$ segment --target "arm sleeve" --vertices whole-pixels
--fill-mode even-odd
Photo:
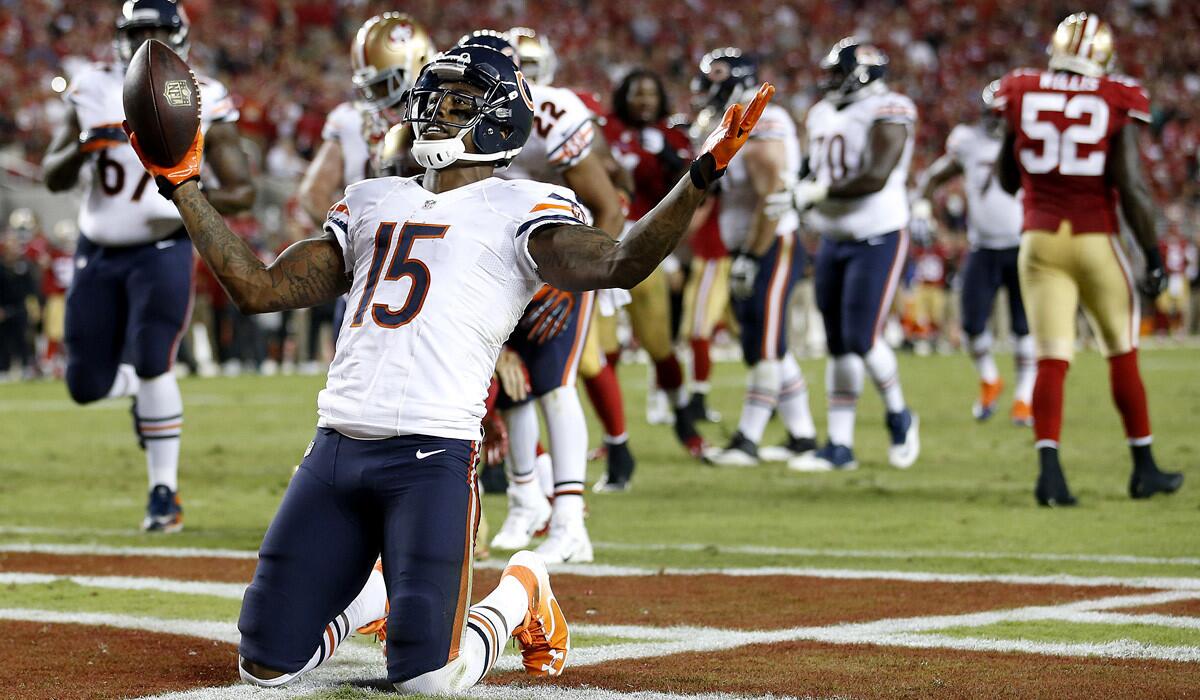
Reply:
[[[1124,107],[1127,115],[1130,120],[1146,123],[1151,123],[1151,116],[1150,101],[1147,90],[1138,82],[1130,78],[1122,80],[1125,102]]]
[[[330,208],[323,226],[323,230],[334,237],[342,251],[346,272],[353,274],[355,259],[350,246],[351,212],[348,203],[348,197],[344,197]]]
[[[532,278],[538,278],[537,267],[528,250],[529,235],[540,229],[551,226],[574,225],[590,225],[590,217],[584,207],[578,203],[573,193],[569,189],[558,187],[549,188],[542,196],[534,200],[530,209],[516,222],[515,241],[518,263],[523,273]]]
[[[968,137],[966,131],[962,125],[953,128],[947,138],[945,146],[945,151],[953,160],[961,165],[965,163],[965,153]]]
[[[553,103],[543,103],[541,113],[555,119],[546,138],[546,157],[551,166],[558,171],[566,170],[575,165],[590,153],[595,137],[595,128],[594,115],[575,94],[567,90],[561,90],[555,97]]]
[[[873,121],[878,122],[912,125],[917,121],[917,111],[915,105],[908,97],[894,93],[880,100],[875,112]]]

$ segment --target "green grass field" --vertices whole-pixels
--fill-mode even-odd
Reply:
[[[1080,355],[1069,376],[1063,454],[1068,476],[1082,506],[1063,510],[1037,509],[1031,495],[1036,470],[1029,432],[1009,426],[1002,415],[982,425],[968,416],[975,385],[969,361],[959,356],[902,357],[902,376],[908,400],[921,417],[923,453],[916,467],[904,472],[887,467],[881,404],[869,388],[860,406],[857,452],[861,467],[856,473],[795,474],[776,464],[748,470],[717,470],[685,458],[666,427],[647,426],[642,419],[645,368],[633,365],[622,369],[632,445],[639,460],[634,488],[628,494],[590,497],[590,528],[603,562],[686,567],[792,565],[849,568],[910,568],[935,571],[1153,575],[1180,575],[1178,565],[1022,558],[1029,554],[1097,554],[1175,557],[1200,555],[1200,484],[1190,483],[1176,496],[1134,502],[1125,495],[1129,459],[1108,393],[1106,365],[1094,353]],[[145,495],[143,457],[133,444],[127,402],[109,402],[85,408],[73,406],[59,383],[0,385],[0,540],[150,544],[167,542],[136,533]],[[184,379],[186,411],[181,483],[187,518],[185,532],[168,539],[175,546],[255,548],[313,431],[318,377]],[[1151,400],[1159,461],[1200,480],[1199,394],[1196,390],[1200,351],[1187,349],[1145,351],[1141,362]],[[740,367],[723,363],[716,372],[712,404],[725,414],[725,425],[703,426],[709,440],[722,443],[737,418],[742,383]],[[823,429],[823,361],[804,361],[819,429]],[[503,518],[504,496],[488,495],[484,503],[493,524]],[[593,463],[588,478],[595,479],[603,467]],[[767,441],[782,436],[773,423]],[[704,545],[667,549],[650,545]],[[961,554],[987,552],[986,559]]]
[[[1039,583],[1035,576],[1109,577],[1123,585],[1124,602],[1099,605],[1077,615],[1060,606],[1046,616],[1004,612],[992,617],[953,616],[896,644],[969,645],[984,648],[1016,644],[1037,654],[1038,645],[1117,645],[1115,649],[1149,649],[1154,658],[1200,659],[1200,618],[1176,610],[1172,618],[1127,616],[1136,606],[1195,600],[1200,556],[1199,350],[1175,348],[1144,351],[1141,365],[1151,400],[1158,458],[1165,468],[1186,471],[1189,481],[1178,495],[1134,502],[1127,497],[1128,454],[1108,390],[1106,364],[1093,353],[1081,355],[1069,375],[1063,453],[1068,478],[1082,505],[1073,509],[1039,509],[1031,496],[1036,470],[1030,430],[1012,427],[1003,414],[982,425],[969,417],[976,384],[970,363],[962,356],[901,357],[902,380],[910,405],[921,417],[922,457],[910,471],[887,467],[882,405],[870,387],[862,399],[856,449],[860,470],[833,474],[794,474],[780,464],[724,471],[692,460],[678,447],[669,428],[644,424],[645,366],[621,368],[632,446],[639,461],[633,489],[622,495],[589,495],[589,524],[598,563],[655,570],[784,567],[792,574],[815,573],[822,587],[855,569],[860,579],[965,575],[1010,575],[1012,583]],[[18,552],[30,545],[74,544],[78,555],[106,547],[177,547],[255,550],[315,429],[315,399],[322,377],[184,379],[185,419],[181,482],[187,525],[181,534],[155,537],[138,531],[146,493],[144,458],[133,440],[128,401],[79,408],[57,383],[0,384],[0,578],[0,617],[48,621],[108,615],[115,626],[208,624],[197,634],[229,642],[239,607],[240,584],[201,584],[187,591],[162,587],[181,583],[99,576],[69,579],[4,564],[4,550]],[[589,625],[591,611],[575,611],[573,642],[584,672],[609,650],[637,648],[668,633],[654,627]],[[339,681],[322,681],[288,697],[323,700],[377,697],[380,691],[345,681],[356,674],[381,675],[382,664],[370,642],[357,636]],[[723,443],[737,420],[743,383],[740,365],[717,366],[710,405],[725,414],[724,424],[701,426],[711,442]],[[823,360],[803,362],[820,431],[824,428]],[[491,697],[543,697],[537,687],[490,686]],[[486,514],[495,528],[504,516],[504,495],[484,496]],[[1147,603],[1129,598],[1137,589],[1171,588]],[[711,616],[697,624],[724,629],[732,620]],[[906,617],[879,599],[878,617]],[[589,465],[589,482],[601,476],[602,464]],[[778,441],[783,430],[772,424],[766,440]],[[604,585],[579,577],[574,586]],[[857,643],[877,644],[873,632]],[[1082,578],[1055,580],[1087,586]],[[237,688],[217,692],[240,698]]]

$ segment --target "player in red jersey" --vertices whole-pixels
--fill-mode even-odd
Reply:
[[[1064,381],[1075,346],[1075,316],[1082,302],[1109,363],[1112,395],[1123,421],[1134,464],[1129,489],[1134,499],[1178,490],[1183,474],[1160,471],[1151,452],[1151,431],[1145,390],[1138,370],[1139,303],[1131,268],[1119,241],[1118,203],[1147,261],[1141,290],[1154,299],[1166,283],[1156,238],[1153,203],[1141,171],[1137,144],[1138,122],[1150,122],[1148,93],[1132,78],[1108,75],[1114,57],[1112,29],[1095,14],[1077,13],[1061,21],[1051,41],[1048,70],[1017,70],[1004,77],[995,99],[1006,120],[1006,135],[996,170],[1002,186],[1011,193],[1024,188],[1024,222],[1018,262],[1021,286],[1038,352],[1038,373],[1033,396],[1034,431],[1041,469],[1034,494],[1041,505],[1074,505],[1076,500],[1068,489],[1059,461]]]

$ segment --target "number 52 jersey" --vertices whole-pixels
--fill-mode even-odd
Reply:
[[[1106,175],[1113,137],[1131,121],[1150,121],[1149,96],[1135,80],[1122,76],[1092,77],[1066,73],[1021,69],[1006,75],[996,95],[996,107],[1001,110],[1015,137],[1014,154],[1019,165],[1024,193],[1024,230],[1056,231],[1065,220],[1075,233],[1113,233],[1119,230],[1116,193]]]
[[[478,441],[485,400],[499,351],[542,282],[527,248],[529,236],[541,227],[584,223],[584,212],[569,189],[537,182],[491,178],[438,194],[426,190],[416,178],[387,177],[362,181],[347,188],[343,199],[331,208],[324,227],[340,244],[352,285],[326,387],[318,397],[319,425],[362,440],[411,434]]]

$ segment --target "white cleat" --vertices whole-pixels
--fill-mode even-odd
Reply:
[[[757,445],[743,436],[740,432],[736,432],[727,447],[723,449],[714,447],[707,449],[704,453],[704,460],[712,465],[726,467],[754,467],[760,464]]]
[[[523,549],[529,545],[534,534],[545,527],[551,516],[551,505],[543,495],[536,493],[536,498],[521,493],[511,485],[508,490],[508,512],[503,524],[490,543],[491,549],[510,550]]]
[[[646,414],[647,422],[652,425],[670,425],[674,423],[675,419],[674,413],[671,409],[669,400],[666,392],[660,389],[653,389],[647,394]]]
[[[594,561],[593,549],[586,527],[582,520],[571,522],[564,518],[559,518],[557,522],[552,519],[548,538],[534,551],[548,564],[567,563],[589,563]]]
[[[888,453],[889,464],[893,467],[900,469],[906,469],[912,466],[918,458],[920,452],[919,429],[919,419],[916,414],[912,414],[910,424],[904,436],[904,442],[890,445]]]

